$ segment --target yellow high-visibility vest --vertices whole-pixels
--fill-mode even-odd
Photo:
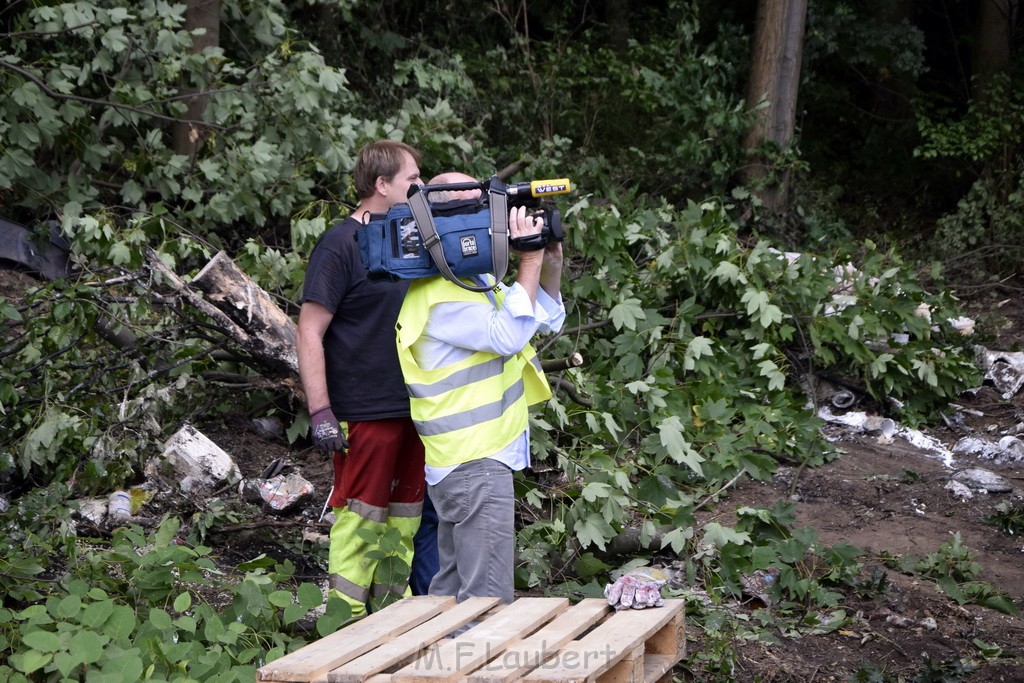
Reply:
[[[427,465],[434,467],[447,467],[491,456],[503,449],[527,429],[528,421],[528,406],[551,398],[551,392],[533,347],[529,344],[520,352],[508,357],[479,351],[456,363],[432,370],[425,370],[416,363],[410,347],[424,333],[431,307],[437,303],[460,301],[480,303],[487,294],[468,291],[439,276],[413,281],[403,303],[396,326],[400,364],[410,396],[411,417],[424,444]],[[498,306],[503,305],[504,292],[496,291]]]

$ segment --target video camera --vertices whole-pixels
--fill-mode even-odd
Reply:
[[[517,183],[506,186],[496,175],[485,181],[414,186],[410,188],[407,204],[396,204],[385,214],[372,214],[367,224],[357,232],[360,252],[371,279],[401,280],[428,277],[440,274],[466,289],[480,292],[490,288],[467,285],[461,278],[492,272],[499,281],[507,270],[509,247],[518,251],[533,251],[543,249],[550,243],[563,241],[565,236],[559,210],[545,200],[551,196],[568,193],[571,189],[569,179],[541,180]],[[534,214],[542,218],[543,226],[540,234],[510,239],[508,223],[509,210],[517,205],[537,210]],[[469,198],[452,196],[465,191],[478,191],[477,196]]]

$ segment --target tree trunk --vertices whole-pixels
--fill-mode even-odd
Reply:
[[[295,324],[273,301],[265,291],[253,282],[222,252],[217,254],[193,281],[194,286],[209,297],[204,297],[195,291],[164,264],[157,253],[147,248],[147,261],[151,270],[158,274],[165,283],[181,294],[184,299],[213,320],[224,335],[253,357],[259,364],[277,374],[291,390],[301,396],[301,391],[297,391],[298,367],[295,345]]]
[[[794,132],[807,4],[807,0],[759,0],[746,105],[752,109],[762,105],[755,113],[755,119],[743,144],[753,158],[746,174],[746,181],[757,190],[763,204],[769,210],[778,214],[786,204],[788,197],[788,172],[784,171],[779,175],[759,149],[766,144],[785,151],[791,144]]]
[[[194,277],[192,284],[206,295],[209,301],[249,334],[247,342],[250,350],[258,349],[260,357],[265,358],[270,366],[293,373],[298,371],[296,345],[296,325],[277,305],[266,292],[248,277],[222,250]]]
[[[187,109],[180,122],[173,126],[173,149],[176,154],[187,156],[193,163],[202,142],[202,131],[196,122],[201,122],[206,110],[209,97],[199,89],[189,85],[181,89],[181,93],[185,98]],[[192,44],[189,53],[202,53],[205,48],[218,46],[220,22],[219,14],[220,0],[187,0],[185,15],[185,27],[192,35]],[[197,29],[206,29],[200,34],[193,33]]]
[[[1019,8],[1019,0],[980,0],[977,21],[975,28],[972,71],[974,75],[973,95],[976,100],[983,100],[986,96],[986,87],[992,76],[1009,68],[1011,62],[1013,33]]]

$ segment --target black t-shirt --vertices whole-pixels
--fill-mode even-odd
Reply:
[[[324,336],[327,386],[332,408],[338,418],[345,422],[409,416],[409,399],[398,362],[395,325],[409,283],[405,280],[396,283],[370,281],[361,259],[355,236],[362,223],[350,217],[326,231],[314,248],[307,268],[303,291],[303,302],[310,301],[323,305],[335,314]]]

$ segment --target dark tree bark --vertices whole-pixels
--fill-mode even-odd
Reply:
[[[974,81],[974,98],[980,100],[984,99],[987,84],[994,75],[1008,69],[1011,64],[1013,35],[1020,4],[1020,0],[980,0],[974,35],[973,65]]]
[[[764,206],[777,214],[786,205],[788,197],[788,179],[784,170],[779,178],[768,160],[759,154],[759,149],[767,142],[782,150],[790,146],[794,133],[807,5],[807,0],[760,0],[757,13],[750,74],[747,95],[747,107],[753,109],[763,101],[766,105],[755,111],[755,119],[744,141],[744,147],[751,153],[752,161],[746,173],[747,182],[757,189]]]
[[[172,142],[175,153],[187,156],[190,162],[194,161],[203,141],[202,128],[196,124],[202,120],[206,110],[209,97],[200,90],[190,85],[181,89],[182,95],[188,95],[186,101],[187,109],[180,122],[174,125]],[[192,35],[193,44],[189,52],[200,53],[208,47],[215,47],[219,45],[220,12],[220,0],[187,0],[185,15],[186,29],[191,32],[197,29],[206,29],[201,33]]]

